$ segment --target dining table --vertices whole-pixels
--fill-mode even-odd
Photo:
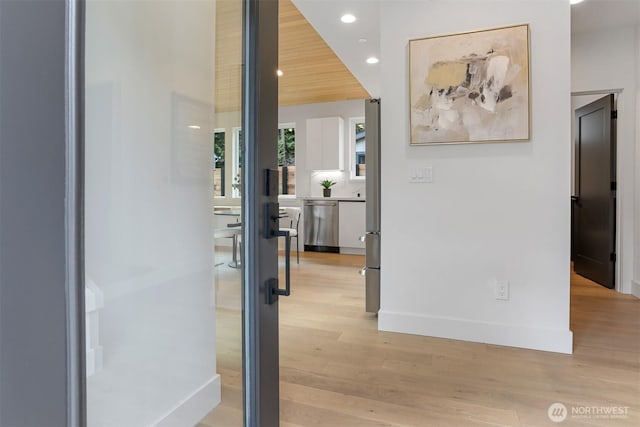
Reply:
[[[240,218],[242,212],[240,208],[232,208],[228,209],[214,209],[214,215],[236,217],[236,222],[228,223],[226,228],[222,229],[217,229],[216,232],[221,232],[228,231],[229,235],[232,239],[232,261],[227,264],[233,268],[241,268],[241,263],[238,254],[238,248],[239,244],[238,239],[242,232],[242,225]],[[281,207],[279,210],[279,218],[286,218],[287,214],[285,209]],[[290,244],[287,244],[285,249],[287,260],[290,256]]]

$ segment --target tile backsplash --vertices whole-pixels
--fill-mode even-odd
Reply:
[[[320,184],[323,180],[328,179],[335,181],[337,183],[332,188],[332,197],[355,197],[365,198],[365,187],[366,185],[364,180],[351,180],[350,175],[348,171],[313,171],[310,175],[310,192],[309,197],[322,197],[323,193],[323,189]]]

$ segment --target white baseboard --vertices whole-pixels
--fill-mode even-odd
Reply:
[[[562,353],[571,354],[573,350],[573,336],[571,330],[544,329],[497,323],[472,321],[466,319],[450,318],[407,313],[398,313],[381,310],[378,319],[379,330],[411,334],[475,342]]]
[[[631,294],[638,298],[640,298],[640,282],[633,280],[631,286]]]
[[[150,425],[167,427],[180,426],[189,426],[196,425],[214,408],[221,402],[221,382],[220,375],[217,374],[202,386],[184,399],[166,414]]]

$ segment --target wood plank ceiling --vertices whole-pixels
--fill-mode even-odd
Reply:
[[[369,94],[345,66],[290,0],[279,0],[279,68],[285,73],[279,80],[279,105],[284,106],[368,98]],[[237,0],[217,0],[216,5],[215,100],[216,112],[235,111],[240,110],[241,90],[241,66],[242,38],[241,29],[242,25],[241,2]]]

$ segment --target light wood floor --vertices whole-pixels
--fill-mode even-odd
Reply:
[[[568,419],[560,425],[640,426],[640,300],[608,290],[576,275],[572,276],[571,295],[571,328],[574,333],[574,355],[566,355],[434,338],[378,332],[375,316],[363,311],[364,282],[357,272],[363,264],[363,257],[305,253],[299,266],[293,263],[293,294],[280,300],[281,426],[537,426],[554,425],[547,416],[548,405],[558,401],[570,406],[629,406],[627,419]],[[240,302],[233,294],[235,270],[223,268],[219,277],[218,365],[223,384],[223,403],[201,422],[201,426],[240,426],[242,399],[240,391],[240,331],[239,314],[233,305]]]

